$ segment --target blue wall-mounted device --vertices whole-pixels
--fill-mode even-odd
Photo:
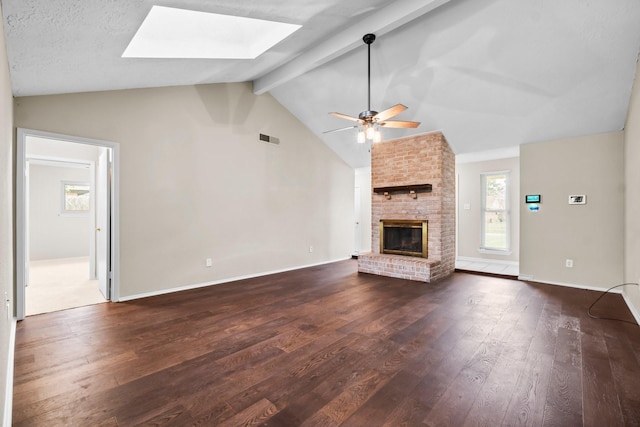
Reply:
[[[541,195],[539,194],[535,195],[526,195],[525,198],[525,202],[528,203],[541,203]]]

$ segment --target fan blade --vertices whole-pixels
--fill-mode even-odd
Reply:
[[[333,112],[329,113],[329,114],[335,117],[358,122],[362,122],[361,119],[355,117],[349,116],[341,113]]]
[[[354,125],[356,126],[350,126],[342,128],[335,129],[327,131],[321,132],[324,134],[336,132],[342,131],[350,129],[353,129],[359,127],[359,125]]]
[[[420,124],[420,122],[406,121],[385,121],[387,122],[383,122],[379,123],[379,126],[390,128],[417,128]]]
[[[402,112],[407,109],[407,107],[401,104],[396,104],[398,105],[393,106],[388,109],[381,112],[380,112],[374,116],[374,120],[379,121],[377,122],[382,122],[401,113]]]

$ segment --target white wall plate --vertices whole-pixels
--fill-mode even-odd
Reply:
[[[577,205],[575,204],[581,205],[586,204],[586,195],[570,195],[568,199],[568,203],[570,204]]]

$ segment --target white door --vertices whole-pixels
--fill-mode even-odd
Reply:
[[[110,172],[109,149],[102,147],[100,151],[96,173],[96,187],[95,191],[96,201],[96,228],[95,232],[96,250],[96,256],[97,260],[96,265],[99,288],[105,299],[110,299],[110,261],[109,257],[110,251],[110,189]]]
[[[361,187],[355,187],[354,198],[355,225],[354,238],[354,254],[356,255],[360,253],[361,247],[361,227],[360,223],[361,217]]]
[[[29,204],[30,192],[29,187],[30,183],[29,178],[30,168],[30,164],[28,160],[25,163],[25,171],[24,200],[26,216],[25,214],[24,217],[25,237],[24,244],[24,266],[23,264],[24,272],[24,287],[28,286],[29,282],[29,278],[30,262],[29,258],[30,250],[29,244],[30,238],[29,229]]]

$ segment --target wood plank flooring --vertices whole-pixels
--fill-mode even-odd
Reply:
[[[518,426],[640,426],[640,328],[633,324],[591,319],[585,310],[600,293],[463,273],[458,273],[433,285],[358,273],[353,260],[274,275],[123,303],[109,303],[29,317],[17,325],[13,418],[15,426],[189,426]],[[611,294],[601,300],[593,311],[598,315],[633,320],[620,295]]]

